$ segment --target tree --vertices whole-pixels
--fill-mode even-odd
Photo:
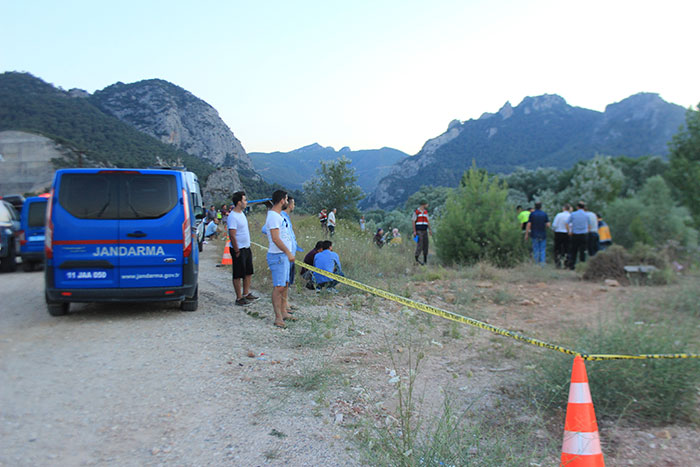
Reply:
[[[674,189],[674,193],[681,203],[689,209],[694,220],[696,227],[700,228],[700,107],[699,103],[697,110],[689,109],[686,114],[686,125],[673,138],[670,144],[669,167],[666,177],[670,184]]]
[[[593,159],[583,162],[579,162],[574,168],[574,174],[568,187],[558,194],[559,204],[567,202],[575,204],[579,200],[584,200],[589,208],[600,210],[618,197],[624,182],[624,174],[613,162],[612,157],[597,155]]]
[[[664,175],[668,169],[668,163],[658,156],[644,156],[635,158],[624,156],[619,156],[612,159],[612,162],[621,170],[624,175],[624,182],[619,196],[629,197],[638,192],[648,179],[657,175]]]
[[[431,186],[423,185],[421,188],[410,196],[408,198],[404,205],[405,211],[412,213],[419,205],[421,201],[427,201],[429,204],[429,209],[432,218],[436,218],[444,205],[449,194],[453,189],[448,187],[438,186]]]
[[[357,183],[357,177],[354,170],[350,165],[351,161],[344,156],[334,161],[320,161],[320,166],[317,170],[317,176],[303,184],[303,189],[307,198],[308,205],[316,212],[324,208],[330,210],[337,207],[339,218],[359,218],[359,211],[356,203],[365,196]]]
[[[527,253],[520,226],[507,199],[508,187],[496,177],[490,178],[488,174],[473,167],[463,175],[459,188],[451,192],[444,207],[442,215],[437,223],[435,237],[438,255],[445,263],[474,263],[481,260],[488,260],[500,267],[509,267],[521,261]]]

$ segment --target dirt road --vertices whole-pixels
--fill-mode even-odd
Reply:
[[[291,400],[276,388],[279,383],[275,375],[294,366],[297,359],[281,332],[275,332],[266,320],[254,319],[231,305],[233,296],[229,276],[216,266],[215,249],[203,253],[200,270],[200,308],[196,313],[181,312],[176,304],[73,304],[71,315],[53,318],[46,312],[43,297],[43,272],[0,274],[0,465],[13,466],[59,465],[256,465],[268,464],[317,465],[352,465],[358,462],[349,455],[335,425],[325,417],[312,416],[310,397]],[[264,314],[270,303],[265,297],[252,307]],[[258,358],[247,357],[251,350]]]

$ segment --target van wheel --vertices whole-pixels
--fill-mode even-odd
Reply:
[[[47,295],[45,291],[45,300],[47,305],[47,309],[48,313],[52,316],[62,316],[68,314],[70,307],[70,302],[55,302],[49,301],[49,300]]]
[[[187,311],[189,312],[196,311],[198,307],[198,286],[192,298],[187,298],[181,302],[180,307],[182,311]]]
[[[47,303],[47,307],[48,313],[52,316],[62,316],[68,314],[70,306],[70,303],[66,302],[64,303]]]
[[[8,256],[4,259],[1,260],[0,269],[4,272],[12,272],[16,271],[17,267],[16,258],[16,246],[14,245],[8,249]]]
[[[199,252],[202,252],[203,250],[203,246],[204,238],[201,239],[203,240],[198,241],[198,248]]]
[[[35,268],[35,263],[27,261],[23,261],[22,263],[22,267],[24,272],[32,272]]]

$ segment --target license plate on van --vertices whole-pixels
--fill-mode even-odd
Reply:
[[[102,280],[111,279],[111,272],[104,270],[94,270],[96,271],[85,270],[79,271],[73,270],[69,271],[64,271],[64,280],[73,280],[77,281],[86,280]]]
[[[29,236],[28,239],[29,242],[44,242],[45,238],[45,236],[43,235],[36,235],[32,236]]]

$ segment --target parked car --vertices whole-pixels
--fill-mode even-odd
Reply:
[[[198,304],[198,250],[194,244],[195,223],[189,187],[182,171],[153,169],[61,169],[56,172],[47,208],[47,220],[45,236],[45,294],[49,314],[56,316],[68,313],[71,302],[179,301],[182,311],[196,311]]]
[[[15,271],[17,266],[16,259],[19,254],[19,242],[20,220],[19,216],[12,205],[4,199],[0,201],[0,269],[5,272],[11,272]]]
[[[22,208],[20,219],[21,228],[20,233],[20,254],[22,258],[22,263],[24,271],[29,272],[35,269],[38,265],[42,265],[44,261],[45,221],[46,217],[47,198],[43,197],[31,197],[26,199]]]
[[[25,201],[25,196],[18,194],[11,194],[9,195],[5,195],[0,198],[1,199],[11,204],[18,213],[20,212]]]

